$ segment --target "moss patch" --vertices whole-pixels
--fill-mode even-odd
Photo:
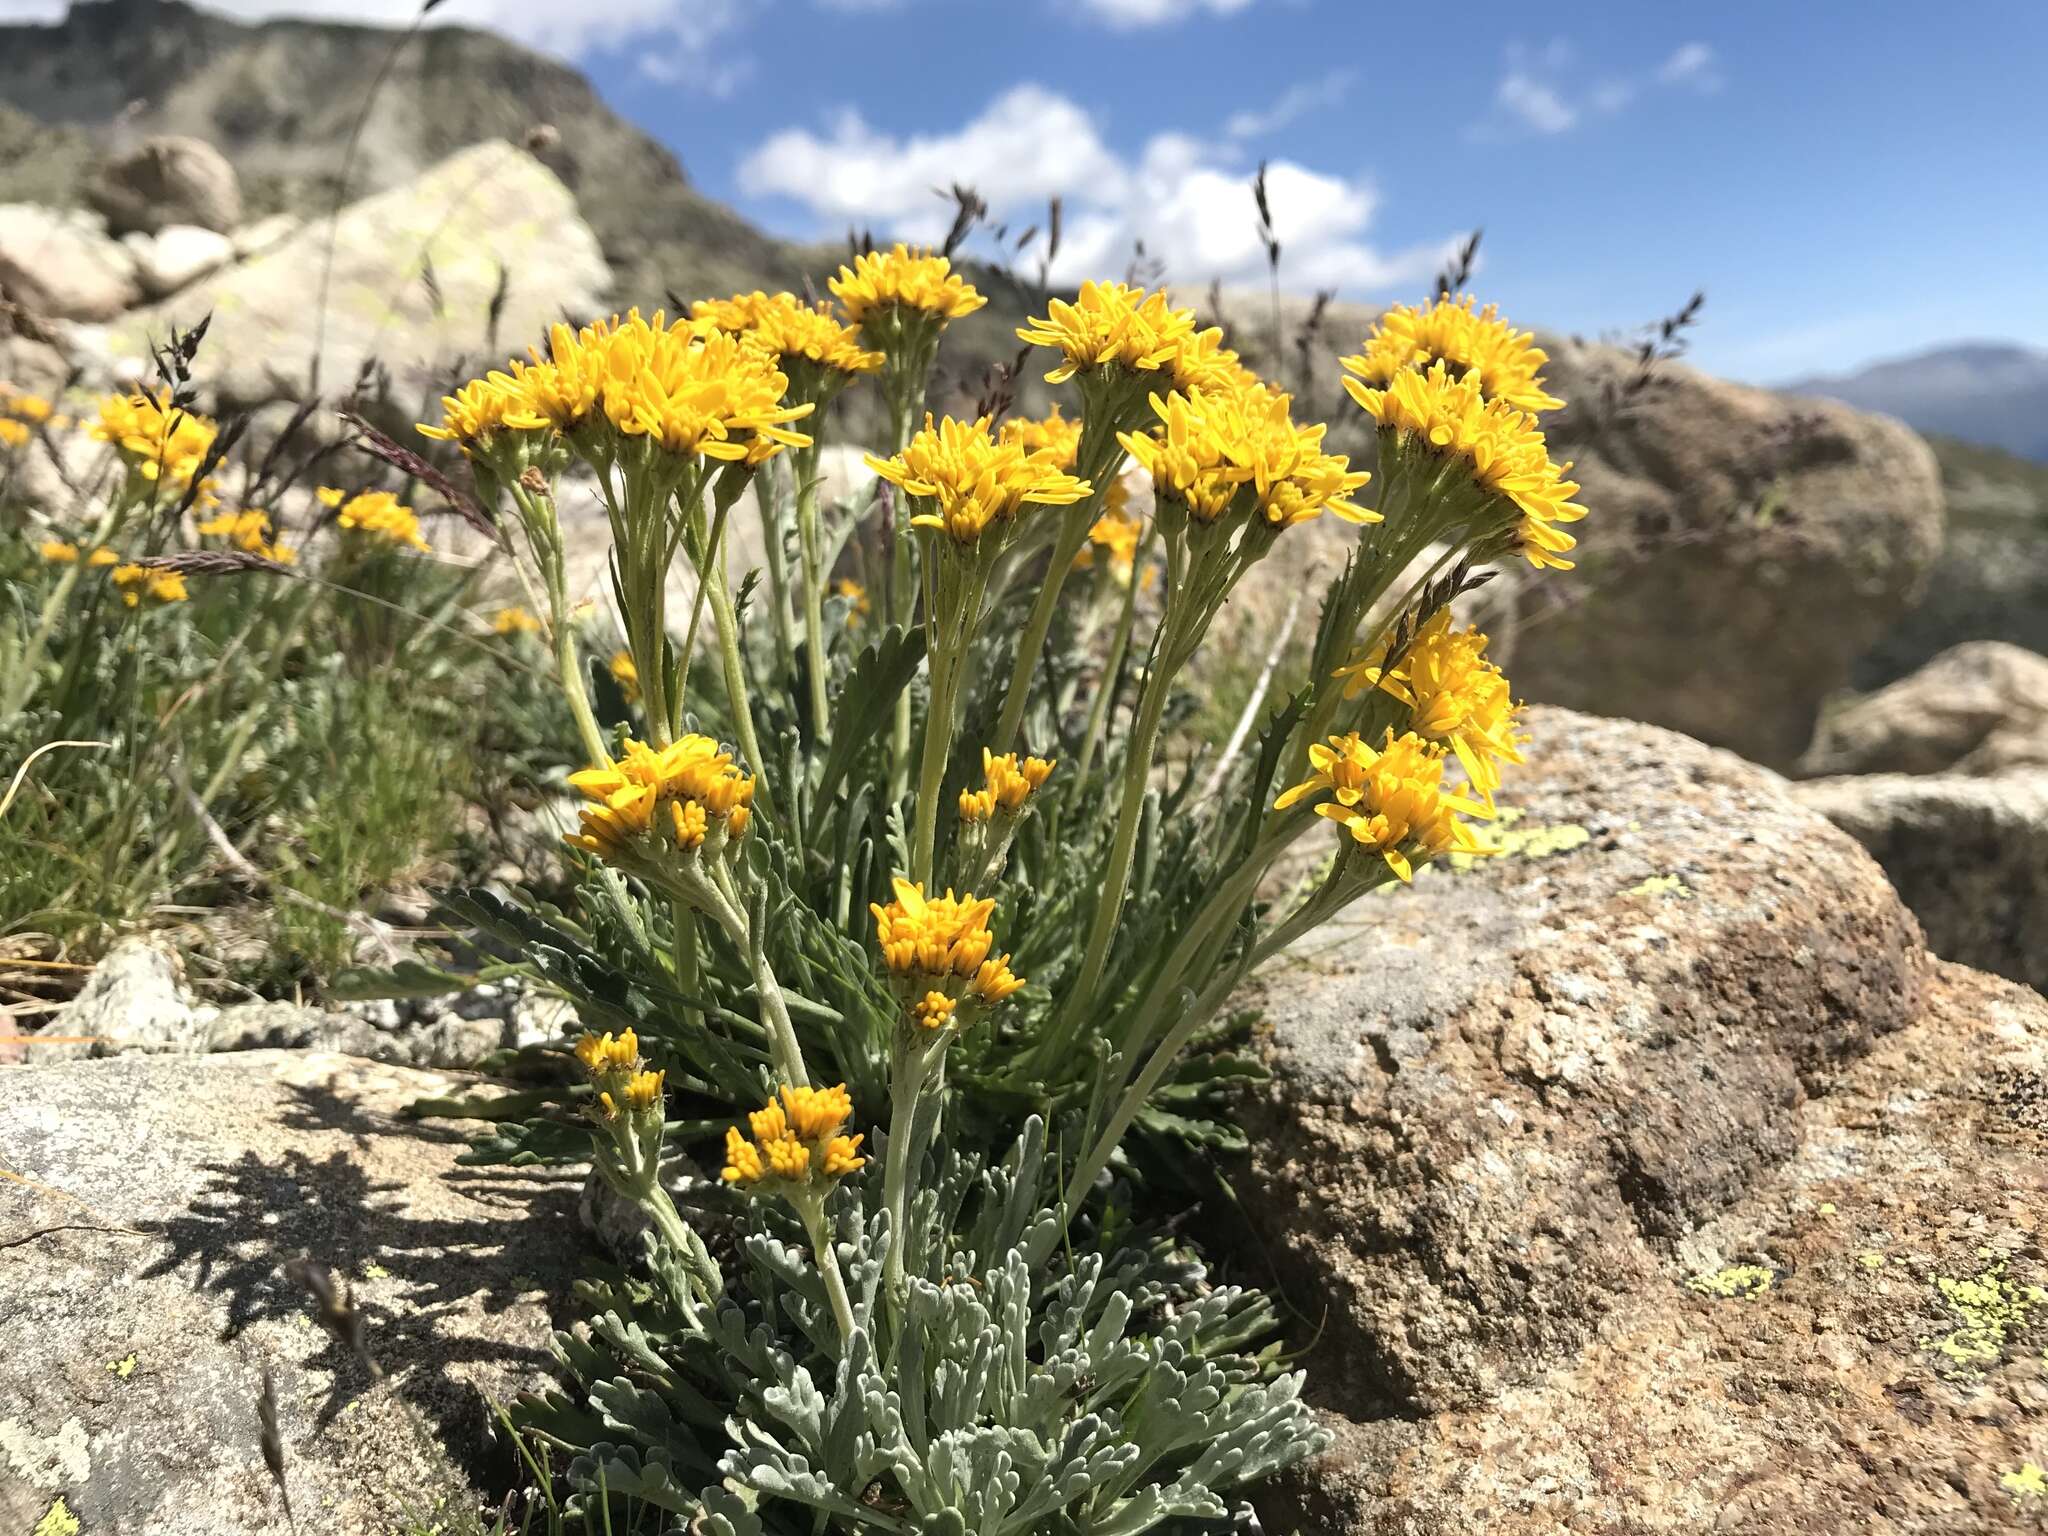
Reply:
[[[2008,1260],[2001,1256],[1972,1278],[1937,1277],[1936,1283],[1941,1299],[1958,1325],[1938,1338],[1922,1339],[1922,1345],[1943,1357],[1943,1370],[1950,1374],[1975,1376],[2004,1360],[2014,1335],[2028,1327],[2034,1310],[2048,1303],[2048,1293],[2039,1286],[2017,1282],[2007,1275]]]
[[[1700,1294],[1721,1299],[1733,1299],[1759,1296],[1771,1288],[1775,1279],[1774,1273],[1762,1265],[1746,1264],[1729,1266],[1715,1272],[1695,1276],[1687,1282],[1688,1288]]]

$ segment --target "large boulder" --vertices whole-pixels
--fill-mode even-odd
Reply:
[[[237,175],[225,157],[207,141],[187,136],[160,134],[105,158],[85,190],[88,202],[105,217],[115,235],[133,232],[152,234],[173,226],[194,226],[221,234],[230,231],[241,222],[243,207]]]
[[[563,182],[526,152],[505,142],[488,142],[454,155],[413,182],[350,205],[334,220],[313,220],[251,259],[193,283],[165,302],[132,312],[106,334],[115,361],[144,357],[172,326],[189,327],[210,312],[214,318],[194,372],[227,405],[250,405],[304,397],[317,353],[319,388],[339,394],[351,387],[366,362],[377,360],[398,373],[406,387],[438,390],[457,382],[457,369],[495,363],[543,334],[555,319],[587,316],[600,308],[611,277],[603,256]],[[323,325],[320,299],[332,245]]]
[[[1798,768],[1806,776],[1885,773],[1934,774],[1950,771],[1983,778],[2026,767],[2048,768],[2048,658],[2004,641],[1974,641],[1951,647],[1910,675],[1833,712],[1826,718]]]
[[[139,284],[148,298],[162,298],[233,261],[237,255],[236,241],[228,235],[194,225],[169,225],[152,235],[131,233],[123,237],[123,244],[134,259]]]
[[[107,321],[138,301],[141,292],[132,257],[92,216],[73,210],[61,211],[33,204],[0,204],[0,299],[11,300],[39,319]]]
[[[1472,1409],[1574,1357],[1615,1309],[1664,1286],[1690,1235],[1749,1196],[1799,1150],[1802,1105],[1848,1061],[1923,1012],[1920,933],[1875,864],[1854,842],[1796,804],[1774,775],[1664,730],[1538,708],[1527,763],[1509,782],[1505,856],[1427,870],[1410,889],[1365,900],[1263,984],[1273,1082],[1245,1111],[1252,1148],[1242,1203],[1297,1312],[1317,1328],[1314,1389],[1356,1420]]]
[[[548,1333],[581,1261],[573,1176],[466,1176],[454,1164],[463,1142],[404,1118],[409,1103],[456,1087],[445,1078],[331,1054],[258,1051],[231,1057],[139,1057],[0,1070],[0,1164],[21,1178],[0,1183],[0,1529],[84,1530],[98,1536],[251,1536],[290,1529],[259,1449],[257,1403],[266,1371],[274,1378],[290,1503],[300,1519],[336,1536],[385,1536],[396,1529],[469,1528],[480,1468],[507,1450],[492,1444],[487,1397],[501,1401],[549,1381]],[[314,1324],[313,1304],[283,1266],[309,1254],[349,1285],[380,1375]],[[78,1524],[37,1525],[59,1504]]]
[[[1825,402],[1800,400],[1714,379],[1676,363],[1657,364],[1641,388],[1635,354],[1617,347],[1549,337],[1549,386],[1569,407],[1545,420],[1556,458],[1573,460],[1590,515],[1579,525],[1579,569],[1570,579],[1532,584],[1511,674],[1530,698],[1666,725],[1774,767],[1788,767],[1808,744],[1824,700],[1848,682],[1851,664],[1919,593],[1943,543],[1943,501],[1934,459],[1924,442],[1898,422]]]
[[[1989,1536],[2048,1528],[2042,1468],[2048,1456],[2048,1005],[2032,993],[1955,966],[1935,965],[1911,1023],[1832,1076],[1827,1092],[1786,1110],[1790,1158],[1691,1231],[1642,1233],[1643,1274],[1592,1326],[1584,1349],[1481,1404],[1419,1417],[1373,1417],[1367,1404],[1337,1400],[1327,1418],[1337,1440],[1329,1453],[1260,1491],[1266,1530],[1330,1536],[1554,1536],[1560,1532],[1756,1536],[1798,1531],[1820,1536]],[[1548,1158],[1504,1126],[1491,1155],[1541,1169]],[[1539,1267],[1568,1232],[1542,1231],[1526,1256]],[[1693,1148],[1687,1127],[1672,1127],[1674,1158]]]
[[[1942,956],[2022,981],[2048,993],[2048,768],[2022,768],[1987,779],[1954,772],[1928,775],[1866,774],[1815,780],[1796,786],[1799,799],[1859,841],[1871,852],[1925,929],[1930,947]]]

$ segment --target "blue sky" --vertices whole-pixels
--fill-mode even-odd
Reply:
[[[673,146],[697,185],[778,233],[840,237],[860,209],[877,234],[930,235],[946,223],[933,183],[963,176],[1019,225],[1038,219],[1048,192],[1066,196],[1067,276],[1121,275],[1139,236],[1188,285],[1260,279],[1247,181],[1268,158],[1289,287],[1333,286],[1360,300],[1417,294],[1447,243],[1476,225],[1486,230],[1477,289],[1521,322],[1595,334],[1629,328],[1707,290],[1693,356],[1715,372],[1769,382],[1972,337],[2048,345],[2047,4],[2024,0],[1924,4],[1776,3],[1396,6],[1360,0],[570,0],[447,0],[435,19],[495,26],[582,63],[612,105]],[[226,11],[404,19],[418,0],[201,0]],[[48,13],[64,0],[0,0],[0,14]]]
[[[942,175],[965,174],[1019,224],[1035,219],[1049,188],[1065,192],[1072,270],[1120,273],[1139,235],[1185,282],[1257,276],[1246,180],[1261,157],[1294,173],[1273,182],[1292,287],[1337,286],[1358,299],[1413,294],[1457,233],[1485,227],[1479,290],[1521,321],[1592,333],[1629,327],[1673,308],[1698,286],[1709,294],[1693,355],[1711,370],[1767,382],[1977,336],[2048,345],[2047,6],[2029,3],[1944,5],[1781,3],[1645,5],[1394,7],[1349,0],[769,0],[725,8],[716,42],[647,64],[626,54],[585,55],[612,103],[674,146],[698,185],[778,232],[843,234],[854,206],[875,209],[876,232],[942,229],[947,208],[927,190]]]

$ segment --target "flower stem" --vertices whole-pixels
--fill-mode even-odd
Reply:
[[[842,1272],[831,1237],[822,1195],[813,1194],[796,1206],[810,1242],[842,1342],[849,1345],[857,1326]]]
[[[820,742],[829,738],[827,683],[828,646],[822,620],[822,601],[825,576],[818,506],[817,445],[796,451],[793,470],[797,478],[796,507],[806,639],[806,658],[813,728]]]

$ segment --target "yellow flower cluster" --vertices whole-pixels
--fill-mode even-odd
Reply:
[[[52,405],[43,396],[17,391],[11,386],[0,383],[0,447],[12,448],[21,446],[29,440],[35,427],[52,421]]]
[[[1127,586],[1131,578],[1144,528],[1143,519],[1126,509],[1127,493],[1121,477],[1115,484],[1104,513],[1092,524],[1088,535],[1089,543],[1077,552],[1074,563],[1076,569],[1093,568],[1098,548],[1107,555],[1112,573],[1118,584]]]
[[[39,555],[46,561],[58,564],[73,564],[80,558],[77,545],[68,541],[51,539],[43,541],[39,546]],[[88,558],[88,566],[101,567],[120,564],[120,556],[110,548],[102,546],[95,549]]]
[[[296,558],[293,551],[274,540],[274,529],[269,515],[260,509],[246,508],[239,513],[223,512],[209,520],[198,524],[197,531],[200,536],[226,538],[239,549],[282,564],[292,564]]]
[[[189,594],[183,574],[130,563],[115,566],[110,578],[120,593],[124,605],[130,608],[138,607],[144,596],[163,604],[187,601]]]
[[[785,291],[771,296],[759,291],[722,300],[698,301],[691,310],[698,325],[747,339],[780,361],[785,370],[800,361],[827,372],[850,376],[875,372],[883,365],[882,353],[862,348],[858,331],[843,322],[829,304],[808,305]]]
[[[1518,533],[1524,557],[1534,566],[1569,570],[1575,562],[1563,557],[1577,542],[1559,526],[1581,519],[1587,509],[1569,500],[1580,487],[1563,477],[1570,467],[1552,462],[1534,417],[1501,401],[1487,401],[1475,372],[1454,377],[1442,361],[1425,371],[1403,370],[1382,390],[1350,377],[1342,381],[1349,395],[1381,426],[1464,462],[1483,491],[1506,498],[1521,512]]]
[[[88,431],[92,439],[115,445],[136,473],[144,479],[182,491],[192,486],[217,438],[217,426],[211,420],[174,404],[168,391],[139,392],[129,395],[110,395],[100,400],[97,420]]]
[[[1088,370],[1115,367],[1131,372],[1169,371],[1196,334],[1193,309],[1172,309],[1163,291],[1147,291],[1120,282],[1084,282],[1074,303],[1050,298],[1044,319],[1033,319],[1015,332],[1021,341],[1058,350],[1065,360],[1046,375],[1047,383],[1062,383]]]
[[[1309,747],[1312,777],[1279,795],[1274,808],[1283,810],[1312,795],[1327,793],[1332,797],[1315,805],[1316,813],[1344,825],[1357,845],[1378,855],[1403,882],[1412,880],[1413,864],[1449,852],[1478,854],[1496,851],[1481,843],[1463,816],[1489,817],[1489,806],[1443,790],[1444,752],[1411,731],[1396,737],[1390,728],[1383,746],[1375,751],[1354,732]]]
[[[1489,638],[1475,629],[1453,630],[1449,609],[1441,609],[1418,631],[1395,668],[1386,669],[1384,645],[1368,658],[1338,669],[1336,677],[1347,679],[1347,697],[1354,697],[1369,688],[1380,688],[1411,707],[1409,729],[1431,742],[1449,746],[1456,754],[1475,790],[1490,808],[1501,785],[1501,762],[1522,763],[1514,727],[1518,707],[1511,698],[1508,681],[1499,667],[1483,655]]]
[[[1197,522],[1214,523],[1238,503],[1240,490],[1250,487],[1252,509],[1268,524],[1282,529],[1330,512],[1351,522],[1378,522],[1381,516],[1350,501],[1348,495],[1371,479],[1368,471],[1350,471],[1348,457],[1323,452],[1324,424],[1302,427],[1291,420],[1291,398],[1254,380],[1240,387],[1153,396],[1150,403],[1161,424],[1150,433],[1124,432],[1118,439],[1151,476],[1156,490],[1182,504]]]
[[[395,494],[381,490],[365,491],[349,497],[337,488],[321,487],[316,494],[323,505],[338,509],[337,522],[345,530],[369,535],[425,553],[431,553],[414,510],[399,502]]]
[[[1499,317],[1496,305],[1474,312],[1474,298],[1442,296],[1429,307],[1396,306],[1379,319],[1359,355],[1341,358],[1342,366],[1369,387],[1384,388],[1403,370],[1423,371],[1442,361],[1454,374],[1473,377],[1484,397],[1532,414],[1560,408],[1564,403],[1546,392],[1539,372],[1548,359],[1529,331],[1516,331]]]
[[[1076,462],[1082,433],[1082,421],[1062,416],[1060,408],[1055,402],[1046,418],[1011,417],[1003,422],[999,434],[1002,441],[1020,446],[1028,455],[1042,460],[1056,470],[1071,470]]]
[[[470,382],[443,400],[443,424],[418,428],[426,436],[477,447],[500,431],[574,434],[601,421],[626,438],[645,439],[673,455],[759,464],[787,447],[808,446],[812,439],[787,427],[813,410],[812,404],[784,405],[788,382],[772,356],[750,341],[682,319],[670,325],[660,310],[648,319],[636,311],[572,331],[565,323],[553,326],[547,354],[533,348],[530,361]]]
[[[991,421],[986,416],[970,424],[948,417],[935,423],[928,414],[925,425],[900,453],[888,459],[865,455],[866,465],[913,497],[935,504],[911,518],[912,526],[936,530],[960,545],[973,545],[991,525],[1010,524],[1026,504],[1065,505],[1087,498],[1093,487],[1026,451],[1020,442],[991,436]]]
[[[745,834],[755,783],[712,738],[688,734],[662,750],[628,739],[623,757],[614,765],[583,770],[568,777],[570,785],[596,804],[580,811],[580,832],[566,836],[570,844],[605,858],[625,853],[650,835],[671,841],[674,847],[687,852],[701,847],[715,822],[729,838]]]
[[[609,674],[620,689],[627,705],[637,705],[640,695],[638,668],[629,651],[621,649],[613,654],[608,663]]]
[[[962,791],[958,805],[962,819],[970,823],[982,823],[991,820],[999,810],[1012,816],[1020,812],[1031,795],[1050,778],[1057,761],[1008,753],[997,756],[984,746],[982,753],[984,784],[980,789]]]
[[[492,627],[494,634],[504,636],[538,632],[542,626],[538,618],[523,606],[513,605],[501,609],[493,616]]]
[[[871,602],[865,587],[858,581],[851,578],[841,578],[834,585],[834,593],[849,603],[847,618],[849,628],[858,627],[871,611]]]
[[[859,1170],[867,1161],[858,1153],[865,1135],[846,1136],[842,1131],[853,1110],[845,1084],[823,1089],[783,1085],[777,1098],[748,1116],[751,1138],[736,1126],[728,1127],[723,1182],[750,1186],[771,1179],[800,1183],[831,1180]]]
[[[646,1113],[662,1104],[666,1071],[645,1070],[641,1062],[636,1032],[629,1028],[616,1035],[585,1032],[574,1047],[577,1058],[591,1078],[603,1086],[597,1098],[603,1119],[616,1120],[622,1108],[629,1113]]]
[[[910,309],[943,321],[957,320],[983,307],[988,300],[953,271],[949,258],[920,250],[912,251],[899,242],[888,252],[874,251],[857,255],[851,268],[842,265],[837,276],[828,281],[828,287],[855,326],[864,326],[872,314],[892,308]]]
[[[995,940],[987,925],[995,906],[994,899],[958,898],[949,890],[944,897],[926,898],[921,885],[898,879],[892,881],[895,900],[888,904],[870,904],[877,927],[877,941],[886,967],[897,978],[928,987],[966,980],[965,995],[985,1004],[997,1004],[1021,989],[1024,983],[1010,971],[1008,954],[990,959]]]

